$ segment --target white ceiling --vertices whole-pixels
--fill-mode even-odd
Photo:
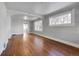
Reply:
[[[41,16],[55,11],[70,5],[75,3],[73,2],[5,2],[5,5],[7,9],[9,14],[12,16],[13,15],[22,14],[23,14],[27,16],[27,15],[32,16],[31,18],[32,20],[36,18],[41,17]],[[15,17],[16,17],[16,16],[15,15]],[[22,16],[20,16],[20,17],[21,17]],[[19,15],[18,15],[18,16],[19,16]]]

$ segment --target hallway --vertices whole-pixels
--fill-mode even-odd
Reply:
[[[68,45],[66,45],[62,43],[57,42],[47,38],[42,37],[38,35],[36,35],[32,33],[30,33],[29,35],[28,33],[28,37],[27,35],[25,39],[24,37],[24,40],[22,35],[14,35],[10,38],[12,39],[9,39],[9,41],[7,47],[3,52],[1,55],[4,56],[79,56],[79,49]]]

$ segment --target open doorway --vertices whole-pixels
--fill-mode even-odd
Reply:
[[[28,23],[24,23],[23,26],[23,40],[27,40],[25,39],[28,37],[29,29],[29,24]]]
[[[24,33],[28,33],[29,31],[29,24],[25,23],[23,25],[23,31]]]

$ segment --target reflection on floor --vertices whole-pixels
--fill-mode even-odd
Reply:
[[[72,47],[58,42],[54,41],[53,40],[38,36],[39,35],[32,34],[28,34],[28,36],[24,37],[26,36],[19,35],[15,35],[11,37],[11,40],[10,38],[7,46],[7,48],[3,51],[2,55],[6,56],[4,55],[9,56],[52,56],[50,55],[55,56],[65,56],[63,55],[68,56],[75,55],[73,56],[78,55],[79,55],[79,49],[77,48]]]

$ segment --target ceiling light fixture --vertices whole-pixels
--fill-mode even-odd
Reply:
[[[26,16],[24,16],[24,20],[27,20],[29,18]]]

